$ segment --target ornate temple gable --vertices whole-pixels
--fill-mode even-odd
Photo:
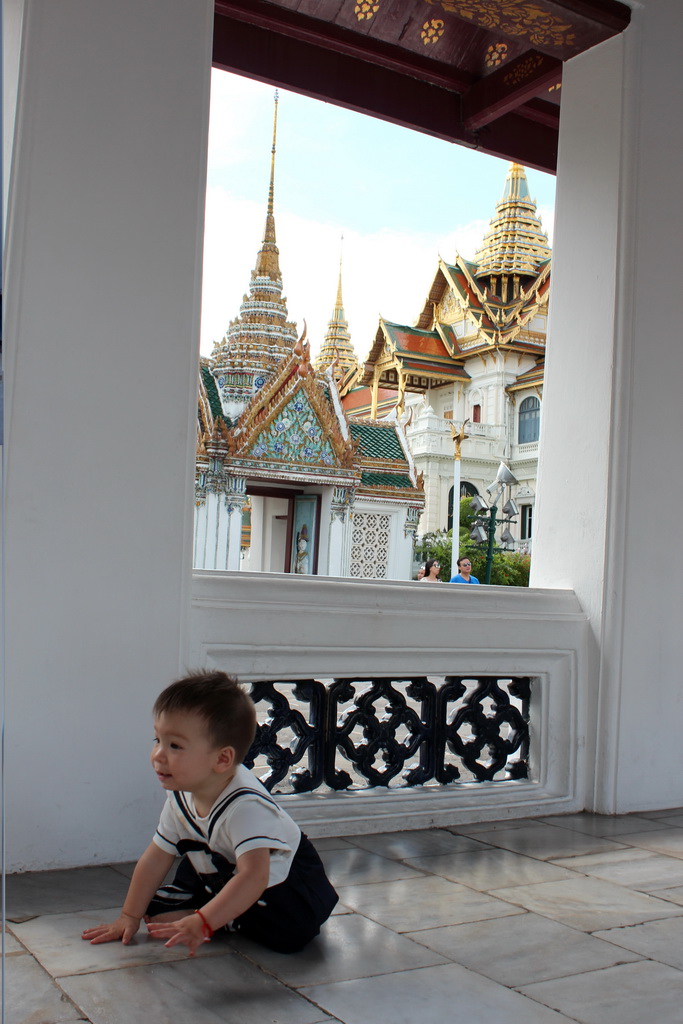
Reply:
[[[490,303],[490,295],[475,278],[472,265],[457,255],[455,265],[450,265],[440,260],[443,274],[449,290],[442,305],[441,319],[454,325],[459,321],[465,324],[464,329],[459,332],[461,351],[482,345],[490,345],[495,342],[497,317],[497,311]],[[460,315],[447,316],[448,297],[452,308],[460,309]]]
[[[469,380],[469,376],[463,368],[461,359],[453,357],[438,330],[425,330],[394,323],[381,319],[374,346],[366,363],[363,384],[368,385],[377,380],[378,384],[398,391],[400,396],[404,391],[422,392],[428,385],[439,386],[459,380]]]
[[[302,377],[299,370],[301,364],[295,355],[283,364],[278,378],[268,384],[245,411],[229,434],[230,467],[240,472],[254,472],[258,475],[271,474],[276,469],[281,479],[283,474],[309,475],[311,481],[331,475],[354,478],[354,442],[345,438],[327,390],[328,384],[310,372]]]
[[[385,330],[385,323],[384,319],[380,317],[378,326],[373,344],[365,364],[364,381],[368,375],[368,368],[375,365],[382,359],[393,359],[395,347],[392,340]]]

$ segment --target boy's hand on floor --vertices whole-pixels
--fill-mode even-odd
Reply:
[[[140,919],[127,914],[122,913],[117,920],[109,924],[101,924],[95,927],[84,930],[82,934],[82,939],[88,941],[92,944],[98,944],[121,940],[124,945],[128,944],[139,929]]]
[[[181,919],[171,922],[148,922],[148,930],[154,938],[167,939],[165,946],[170,947],[180,944],[187,945],[190,956],[194,956],[197,950],[202,943],[209,940],[205,936],[201,918],[196,914],[191,914]]]

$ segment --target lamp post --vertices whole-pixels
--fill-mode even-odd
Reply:
[[[451,566],[456,565],[459,555],[459,533],[460,523],[459,519],[461,475],[461,443],[469,436],[464,429],[470,421],[465,419],[459,432],[451,421],[450,426],[451,436],[454,443],[453,499],[452,504],[452,539]]]
[[[518,482],[507,466],[501,461],[496,478],[486,489],[490,495],[498,486],[498,491],[489,507],[479,495],[472,499],[471,506],[475,512],[484,514],[487,518],[478,519],[470,535],[471,539],[480,542],[487,541],[487,551],[484,583],[490,586],[495,542],[495,532],[497,524],[498,504],[502,496],[505,486],[509,486]],[[518,514],[518,507],[511,497],[505,504],[502,510],[505,518],[499,521],[509,523],[514,521],[513,517]]]

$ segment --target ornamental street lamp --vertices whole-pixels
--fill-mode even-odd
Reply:
[[[487,542],[487,549],[485,575],[485,584],[490,585],[495,541],[496,526],[505,523],[506,528],[501,537],[502,542],[508,543],[514,539],[508,528],[508,524],[516,521],[512,518],[518,514],[518,507],[512,498],[508,499],[502,510],[504,518],[498,519],[498,504],[506,487],[518,482],[507,466],[501,461],[496,478],[486,489],[490,495],[498,488],[497,494],[493,498],[490,507],[481,497],[477,496],[471,501],[471,508],[478,514],[469,538],[480,544]]]

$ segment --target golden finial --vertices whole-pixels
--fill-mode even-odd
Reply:
[[[281,278],[276,240],[274,212],[274,178],[279,94],[276,89],[274,97],[273,135],[272,140],[270,177],[267,207],[267,213],[262,246],[258,256],[255,271],[256,276],[266,276],[276,281]]]
[[[455,446],[454,459],[459,461],[461,458],[461,445],[463,441],[469,437],[469,435],[465,429],[470,420],[466,420],[458,431],[452,422],[449,423],[451,436]]]
[[[338,280],[338,285],[335,312],[341,311],[343,310],[342,289],[342,270],[343,248],[343,234],[342,232],[340,243],[339,271]],[[344,319],[342,317],[337,316],[337,319]]]
[[[277,126],[277,120],[279,96],[279,91],[276,89],[274,97],[273,137],[272,141],[270,178],[266,227],[265,240],[275,242],[275,231],[273,211],[274,211],[274,175],[276,148]]]

